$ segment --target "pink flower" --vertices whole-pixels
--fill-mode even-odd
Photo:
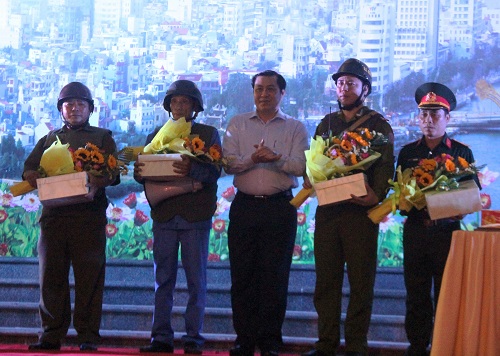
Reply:
[[[107,217],[113,221],[125,221],[133,219],[134,216],[131,211],[127,206],[124,206],[123,208],[115,206],[111,204],[109,204],[107,209],[106,212]]]
[[[24,208],[26,212],[35,212],[39,210],[41,204],[38,198],[35,194],[29,193],[30,194],[26,194],[21,202],[22,207]]]
[[[151,251],[153,250],[153,246],[154,242],[152,238],[149,238],[147,241],[147,249]]]
[[[488,171],[490,170],[486,167],[479,172],[478,171],[478,176],[480,183],[482,187],[485,187],[489,185],[495,181],[500,174],[500,173],[496,172]]]

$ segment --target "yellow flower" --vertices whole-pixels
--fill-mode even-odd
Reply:
[[[104,157],[100,152],[96,151],[94,151],[93,153],[92,151],[91,159],[92,163],[101,164],[105,163],[104,162]]]

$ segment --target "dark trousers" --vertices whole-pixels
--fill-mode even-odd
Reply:
[[[282,334],[281,330],[286,311],[289,274],[297,226],[297,211],[289,202],[290,197],[281,197],[273,199],[260,199],[245,197],[238,193],[231,205],[229,217],[228,239],[231,274],[231,296],[234,328],[237,335],[236,343],[244,347],[253,348],[257,345],[262,350],[277,350],[282,343]]]
[[[46,217],[40,222],[41,228],[41,235],[38,242],[38,251],[40,275],[40,313],[43,331],[39,341],[57,344],[65,337],[71,322],[71,311],[69,277],[70,267],[72,264],[75,282],[75,299],[73,323],[78,335],[78,342],[98,343],[100,337],[99,330],[101,321],[106,259],[105,250],[106,243],[105,228],[106,220],[104,216],[100,219],[87,217],[72,218]]]
[[[376,270],[378,225],[372,223],[368,217],[365,208],[352,204],[340,207],[334,206],[319,206],[316,211],[315,246],[314,251],[315,255],[316,281],[314,303],[318,316],[318,329],[319,339],[315,345],[316,349],[330,355],[335,353],[340,343],[342,295],[344,272],[346,267],[350,290],[349,299],[344,327],[346,351],[366,353],[368,348],[367,336],[371,317]]]
[[[453,231],[460,229],[460,221],[436,226],[425,227],[421,221],[408,218],[405,223],[403,237],[404,261],[404,279],[407,293],[405,327],[411,350],[416,353],[422,353],[429,345],[432,333],[434,316],[439,296],[440,289],[445,266],[451,243]],[[433,292],[434,298],[432,298],[432,289],[434,285]]]

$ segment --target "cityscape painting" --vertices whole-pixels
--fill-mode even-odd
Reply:
[[[147,135],[170,119],[162,104],[168,86],[178,79],[194,81],[202,93],[204,108],[196,120],[218,128],[222,138],[228,122],[235,114],[254,110],[251,77],[260,71],[271,69],[281,73],[287,81],[286,94],[282,103],[282,111],[303,121],[312,137],[320,120],[338,107],[332,75],[347,58],[357,58],[367,64],[373,75],[372,92],[368,98],[368,106],[384,114],[394,130],[396,155],[402,146],[421,137],[416,116],[415,88],[427,81],[440,82],[452,89],[457,99],[457,109],[452,112],[447,134],[471,147],[478,165],[484,166],[480,172],[482,209],[500,209],[500,187],[496,181],[500,171],[500,163],[493,148],[500,143],[500,4],[494,0],[130,0],[0,0],[0,257],[36,257],[41,206],[36,190],[14,198],[9,188],[21,180],[24,161],[38,140],[63,124],[56,104],[61,87],[72,81],[82,82],[91,89],[95,106],[90,124],[111,130],[119,148],[144,145]],[[152,223],[143,186],[135,182],[130,171],[118,185],[108,188],[107,258],[152,260]],[[211,232],[209,262],[228,260],[227,236],[228,211],[235,194],[232,176],[223,174],[218,183],[218,202]],[[390,215],[380,223],[379,244],[379,266],[402,267],[402,229],[404,218],[397,213]],[[316,198],[311,197],[299,208],[297,214],[298,227],[293,263],[314,264],[314,236]],[[467,216],[463,223],[463,229],[473,229],[482,223],[479,212]]]

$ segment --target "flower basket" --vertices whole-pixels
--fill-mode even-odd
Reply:
[[[173,163],[181,160],[181,154],[142,154],[137,157],[138,162],[144,163],[141,172],[142,177],[147,180],[160,181],[169,181],[178,179],[182,177],[182,176],[174,172]]]
[[[364,175],[365,174],[361,173],[350,175],[343,177],[337,178],[313,184],[318,200],[318,205],[327,205],[351,199],[351,194],[358,196],[363,196],[367,194]]]
[[[434,190],[425,192],[425,199],[428,212],[431,219],[434,220],[452,217],[460,215],[464,215],[481,210],[481,200],[478,185],[472,180],[459,182],[459,188],[446,191],[440,191]]]
[[[85,196],[89,193],[89,189],[86,185],[88,181],[88,177],[86,172],[80,172],[76,173],[73,173],[37,179],[38,194],[41,204],[45,207],[57,207],[92,201]]]

